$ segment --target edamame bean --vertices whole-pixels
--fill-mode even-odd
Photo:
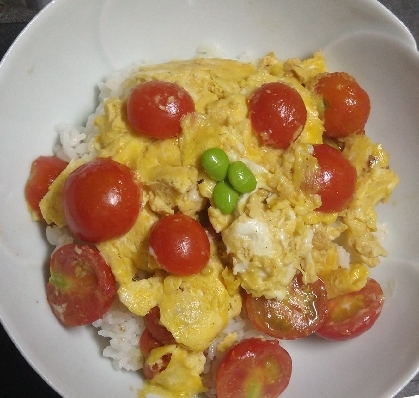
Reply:
[[[229,214],[233,212],[237,203],[239,198],[239,194],[231,185],[224,181],[219,181],[216,185],[213,191],[213,197],[214,203],[219,210],[224,214]]]
[[[226,177],[228,168],[230,163],[227,155],[222,149],[218,148],[211,148],[206,150],[203,154],[201,158],[201,163],[207,174],[213,179],[217,181],[223,181]]]
[[[251,192],[256,188],[257,182],[255,176],[247,166],[241,161],[237,161],[230,164],[227,174],[228,176],[228,180],[232,186],[235,190],[241,193],[247,193]]]

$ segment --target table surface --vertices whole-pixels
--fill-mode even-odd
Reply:
[[[43,380],[31,367],[21,355],[8,336],[0,324],[0,367],[1,371],[0,386],[0,397],[18,397],[22,398],[31,397],[35,394],[44,398],[59,398],[58,394],[46,384]],[[0,59],[2,57],[24,27],[49,0],[0,0]],[[393,12],[410,30],[419,44],[419,0],[378,0],[385,6]],[[403,389],[393,398],[401,398],[419,394],[419,374]]]

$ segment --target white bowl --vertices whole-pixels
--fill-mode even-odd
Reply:
[[[387,223],[390,234],[385,245],[390,254],[372,274],[383,285],[387,298],[382,315],[372,330],[356,339],[340,343],[332,343],[313,338],[285,343],[293,359],[293,375],[289,386],[282,396],[286,397],[390,397],[399,391],[419,369],[419,246],[417,242],[419,215],[416,205],[419,195],[417,180],[419,139],[419,58],[413,38],[402,24],[376,0],[123,0],[54,0],[32,21],[7,53],[0,67],[0,123],[2,140],[0,150],[0,262],[3,268],[0,283],[0,314],[3,325],[31,365],[64,397],[135,397],[141,382],[140,374],[114,371],[109,360],[101,357],[101,344],[92,328],[65,329],[54,318],[45,299],[48,249],[41,226],[30,221],[23,195],[23,189],[32,160],[41,154],[50,155],[55,138],[54,126],[62,121],[80,125],[93,110],[97,102],[95,85],[114,68],[121,68],[138,61],[158,62],[194,56],[199,45],[216,44],[225,57],[234,58],[244,53],[260,56],[272,50],[281,58],[307,56],[319,49],[323,49],[330,70],[344,70],[353,74],[371,95],[372,111],[366,130],[373,140],[381,142],[390,151],[391,163],[401,180],[389,204],[379,207],[379,220]]]

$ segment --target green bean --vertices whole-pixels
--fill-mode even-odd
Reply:
[[[216,181],[221,181],[226,178],[227,172],[229,165],[229,160],[227,155],[222,149],[218,148],[211,148],[206,150],[203,154],[201,158],[201,163],[204,169],[209,176]]]
[[[219,210],[224,214],[229,214],[233,212],[237,203],[239,198],[239,194],[231,185],[224,181],[219,181],[216,185],[213,191],[213,197],[214,203]]]
[[[248,193],[253,191],[256,187],[257,183],[256,179],[254,175],[248,167],[241,161],[237,161],[230,164],[227,174],[228,180],[232,186],[235,190],[241,193]]]

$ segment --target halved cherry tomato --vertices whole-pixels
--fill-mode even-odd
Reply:
[[[118,237],[129,231],[137,219],[141,205],[141,186],[135,182],[131,171],[128,167],[108,158],[98,158],[90,162],[84,164],[70,174],[64,184],[62,193],[64,213],[69,229],[79,238],[89,242],[98,242]]]
[[[323,323],[326,318],[327,310],[327,294],[323,281],[319,279],[316,282],[308,284],[303,284],[301,274],[295,276],[290,284],[288,296],[284,300],[267,299],[263,297],[254,297],[251,295],[246,295],[244,301],[248,316],[251,322],[255,328],[275,338],[292,340],[305,337],[316,331]]]
[[[315,91],[323,99],[325,108],[322,116],[324,123],[325,135],[331,137],[344,137],[356,133],[361,133],[363,132],[370,113],[370,100],[366,91],[360,87],[354,77],[344,72],[335,72],[333,73],[324,73],[318,80],[315,86]]]
[[[304,103],[298,91],[292,87],[282,82],[274,82],[264,84],[251,95],[249,101],[249,115],[253,128],[259,135],[265,143],[281,149],[285,149],[298,138],[302,131],[306,122],[307,116],[307,111]]]
[[[278,341],[274,340],[265,340],[258,338],[252,338],[243,340],[229,349],[221,361],[216,373],[216,392],[218,398],[276,398],[285,390],[289,383],[291,377],[292,367],[292,361],[290,356],[286,350],[280,346]]]
[[[165,326],[160,323],[160,308],[157,306],[151,309],[144,317],[144,322],[146,327],[153,337],[159,342],[163,345],[174,344],[175,340],[173,336],[169,330]]]
[[[314,149],[313,155],[317,160],[320,169],[306,181],[303,188],[308,191],[319,194],[323,204],[316,210],[324,212],[337,212],[346,208],[352,199],[355,192],[357,176],[355,167],[350,163],[348,159],[344,157],[340,151],[326,144],[313,145]]]
[[[149,356],[151,351],[155,348],[163,346],[163,344],[156,339],[154,337],[151,333],[147,328],[145,328],[140,337],[139,342],[139,346],[142,353],[145,357]]]
[[[181,131],[180,121],[187,113],[191,113],[195,111],[195,106],[192,98],[188,92],[182,87],[177,84],[163,81],[149,81],[140,84],[133,89],[129,96],[127,103],[127,112],[128,122],[133,129],[138,133],[146,135],[155,138],[163,139],[179,135]]]
[[[154,256],[161,267],[165,270],[174,274],[184,276],[199,273],[206,265],[210,256],[210,245],[208,237],[205,230],[198,221],[188,216],[179,213],[166,216],[163,217],[153,225],[150,231],[149,240],[150,253]]]
[[[150,331],[146,328],[143,332],[140,337],[139,343],[140,349],[143,354],[145,358],[148,358],[152,350],[159,347],[163,346],[163,344],[154,338]],[[144,376],[149,380],[153,379],[156,375],[165,369],[169,363],[171,358],[171,354],[168,354],[161,357],[159,361],[151,366],[146,362],[144,362],[143,369]]]
[[[357,292],[353,292],[328,300],[328,314],[324,323],[316,332],[320,336],[329,340],[347,340],[358,336],[370,329],[374,324],[381,313],[384,303],[384,294],[378,282],[371,278],[369,278],[364,288]]]
[[[43,220],[39,204],[41,200],[48,191],[49,187],[52,183],[65,168],[68,163],[61,159],[55,156],[40,156],[32,162],[29,178],[25,186],[25,197],[30,210],[38,220]]]
[[[87,245],[69,244],[59,248],[52,254],[50,262],[50,277],[46,289],[48,303],[57,319],[67,326],[78,326],[89,324],[102,317],[111,305],[116,293],[115,279],[109,267],[100,254],[98,250]]]

